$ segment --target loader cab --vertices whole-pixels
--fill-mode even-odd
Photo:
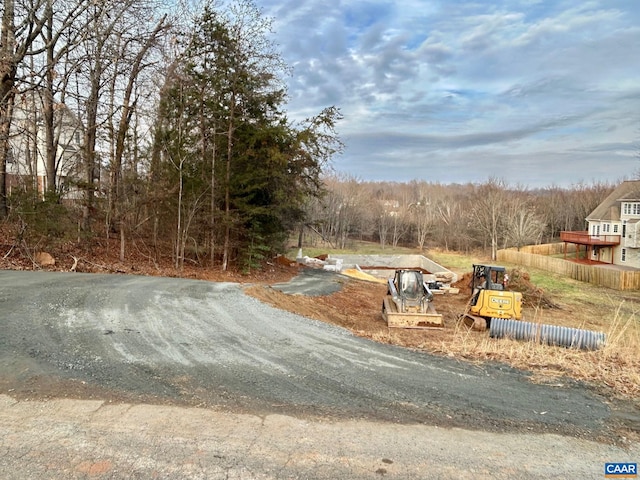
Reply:
[[[414,270],[396,270],[395,275],[393,279],[388,279],[388,294],[397,306],[399,312],[405,312],[409,309],[416,309],[424,313],[433,297],[433,295],[424,282],[422,271]]]
[[[505,268],[501,266],[479,265],[473,265],[473,276],[471,282],[471,293],[473,294],[475,290],[481,288],[489,290],[504,290],[508,279]]]
[[[422,273],[418,271],[400,270],[396,272],[396,284],[398,289],[401,293],[401,295],[409,299],[418,299],[424,294]]]
[[[416,270],[396,270],[394,276],[387,279],[388,290],[382,305],[382,315],[389,327],[416,328],[440,328],[444,325],[442,315],[437,313],[432,303],[433,295],[429,287],[425,282],[422,271]]]
[[[475,305],[480,295],[481,290],[501,291],[505,289],[508,279],[505,268],[501,266],[481,265],[477,265],[473,264],[473,274],[470,286],[472,298],[471,299],[471,305]]]

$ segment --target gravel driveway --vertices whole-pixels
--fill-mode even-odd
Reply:
[[[70,397],[128,404],[160,404],[173,408],[206,407],[207,411],[241,415],[285,415],[288,423],[296,418],[311,422],[361,422],[369,424],[457,428],[500,434],[551,433],[580,438],[611,438],[613,426],[619,426],[623,416],[604,399],[578,384],[538,385],[530,382],[525,374],[500,365],[478,366],[359,339],[343,329],[277,310],[245,295],[237,284],[150,277],[29,272],[0,272],[0,333],[0,391],[11,405],[16,400]],[[393,470],[382,465],[379,475]]]

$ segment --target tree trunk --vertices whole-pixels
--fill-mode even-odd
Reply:
[[[124,219],[122,219],[120,225],[120,254],[119,256],[120,262],[124,262],[125,258],[125,249],[126,241],[125,230]]]
[[[91,221],[94,199],[94,172],[96,165],[96,155],[95,148],[97,133],[97,113],[99,80],[95,78],[92,81],[92,89],[91,94],[87,102],[87,123],[84,142],[85,162],[85,184],[84,201],[82,223],[82,229],[88,233],[91,229]]]
[[[15,95],[14,86],[17,69],[14,56],[15,46],[14,0],[5,0],[0,35],[0,218],[6,218],[8,213],[7,204],[7,163],[9,152],[9,137],[13,103]]]
[[[215,204],[215,176],[216,150],[217,143],[215,137],[215,128],[212,135],[214,135],[212,147],[211,166],[211,191],[210,214],[210,221],[211,229],[210,233],[211,237],[210,246],[210,254],[211,266],[215,266],[215,247],[216,243],[215,220],[216,205]]]
[[[0,88],[0,94],[3,98],[2,107],[0,110],[0,219],[4,219],[8,215],[7,196],[7,174],[6,169],[9,152],[9,133],[11,121],[11,108],[10,104],[13,100],[13,98],[7,99],[10,95],[5,93],[4,88]],[[5,97],[8,101],[4,101]]]
[[[183,180],[183,166],[184,160],[181,160],[179,164],[179,180],[178,203],[177,219],[176,234],[175,257],[175,261],[174,265],[176,269],[180,269],[182,267],[181,258],[180,251],[181,253],[182,231],[182,208]]]
[[[232,94],[229,116],[229,124],[227,134],[227,153],[225,179],[225,230],[223,251],[222,270],[225,271],[228,269],[229,258],[231,225],[230,212],[230,191],[231,169],[231,164],[233,140],[235,101],[235,94]]]
[[[51,1],[47,2],[47,18],[46,38],[47,44],[46,53],[47,57],[46,80],[43,102],[43,110],[45,133],[45,162],[46,184],[44,187],[46,192],[56,192],[57,187],[56,182],[56,154],[54,136],[55,123],[54,112],[54,55],[53,28],[53,15],[51,9]]]

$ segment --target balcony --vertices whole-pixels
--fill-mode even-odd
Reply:
[[[564,242],[583,245],[602,246],[614,246],[620,244],[620,235],[590,235],[588,231],[563,231],[560,235],[560,240]]]

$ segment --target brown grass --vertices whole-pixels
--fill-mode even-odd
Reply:
[[[485,335],[470,331],[463,326],[457,325],[452,336],[436,345],[427,341],[423,346],[426,350],[447,355],[476,361],[493,360],[506,363],[516,368],[533,372],[533,381],[545,383],[567,377],[593,384],[598,387],[623,398],[640,398],[640,340],[636,318],[629,318],[626,322],[615,321],[607,332],[607,342],[605,347],[596,351],[588,351],[544,345],[533,341],[524,342],[507,339],[492,339]]]

